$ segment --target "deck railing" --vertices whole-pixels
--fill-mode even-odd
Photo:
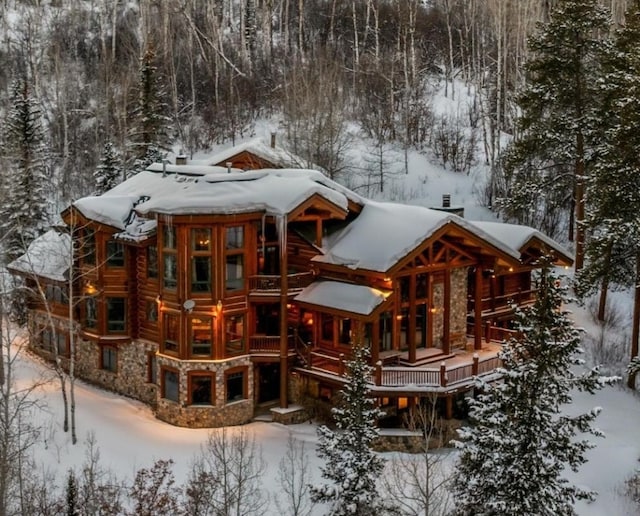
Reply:
[[[280,336],[251,336],[249,339],[249,347],[250,353],[279,353],[280,349]],[[293,336],[289,335],[288,338],[288,348],[289,350],[293,349]]]
[[[380,360],[376,365],[369,382],[380,387],[411,387],[444,388],[472,382],[474,377],[481,376],[491,373],[497,368],[501,366],[501,360],[496,356],[492,356],[481,359],[478,354],[470,356],[471,362],[459,364],[448,364],[442,361],[438,367],[434,364],[429,366],[405,367],[384,366]],[[337,356],[322,352],[314,351],[309,354],[307,367],[325,373],[341,376],[345,373],[345,356],[341,354]]]
[[[281,289],[281,275],[256,275],[249,277],[249,288],[252,291],[267,292],[279,292]],[[300,290],[311,284],[314,275],[310,272],[303,272],[301,273],[293,273],[287,275],[287,286],[289,291],[296,290]]]

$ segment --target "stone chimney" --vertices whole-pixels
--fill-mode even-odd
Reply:
[[[451,195],[449,194],[443,194],[442,197],[442,207],[445,208],[450,208],[451,206]]]

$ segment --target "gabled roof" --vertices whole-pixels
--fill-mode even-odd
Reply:
[[[69,268],[71,247],[70,242],[70,236],[66,233],[61,233],[52,229],[34,240],[30,245],[26,253],[9,264],[7,269],[15,273],[28,276],[37,276],[60,282],[66,281],[65,274]]]
[[[272,167],[283,168],[317,168],[300,157],[295,155],[280,147],[276,146],[273,147],[265,143],[259,138],[254,139],[234,146],[219,152],[211,156],[201,160],[192,160],[190,163],[194,165],[211,165],[226,166],[227,162],[233,162],[233,158],[245,152],[250,153],[263,160],[271,164]]]
[[[544,252],[547,250],[554,252],[557,258],[564,264],[569,265],[573,263],[573,258],[572,254],[546,235],[535,229],[528,226],[519,225],[496,222],[474,221],[472,224],[499,241],[524,255],[530,247],[542,248],[546,247],[547,249],[540,249]]]
[[[367,201],[360,215],[346,227],[327,240],[326,253],[312,259],[317,262],[344,266],[354,269],[362,269],[379,272],[386,272],[398,262],[439,230],[448,224],[452,224],[469,231],[514,259],[519,261],[520,253],[490,235],[463,218],[444,212],[416,206]]]

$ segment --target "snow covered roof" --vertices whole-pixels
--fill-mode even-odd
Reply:
[[[190,164],[209,165],[223,165],[235,156],[243,152],[249,152],[277,167],[289,168],[304,167],[310,166],[305,160],[277,146],[272,147],[259,138],[248,141],[224,150],[202,160],[192,160]]]
[[[69,234],[59,232],[52,229],[47,232],[33,241],[30,245],[26,253],[12,262],[7,267],[9,270],[28,275],[34,275],[50,279],[56,281],[66,281],[65,274],[69,267],[69,254],[71,250]]]
[[[473,233],[515,259],[520,259],[520,253],[514,250],[492,236],[460,217],[444,212],[416,206],[382,202],[367,201],[360,215],[346,227],[327,241],[328,247],[324,255],[313,258],[316,262],[347,266],[354,269],[363,269],[381,272],[386,272],[400,260],[446,224],[452,223]]]
[[[302,292],[295,297],[296,301],[303,303],[340,310],[362,315],[369,315],[390,295],[391,291],[382,291],[369,287],[333,281],[318,281],[305,288]]]
[[[527,226],[496,222],[477,221],[473,221],[473,225],[479,228],[496,239],[515,250],[523,253],[533,240],[537,239],[542,242],[550,248],[561,254],[569,260],[573,260],[572,254],[546,235],[535,229]]]
[[[198,173],[193,166],[188,175],[172,173],[162,174],[162,165],[156,164],[115,187],[101,196],[84,197],[73,204],[86,218],[120,229],[119,238],[138,240],[143,239],[155,229],[155,222],[145,217],[151,212],[171,215],[192,214],[232,214],[262,212],[276,216],[285,215],[313,196],[317,195],[346,211],[350,201],[362,204],[364,199],[331,180],[318,171],[298,169],[271,169],[247,172],[231,171],[221,167],[198,167]],[[172,167],[181,170],[181,165]]]

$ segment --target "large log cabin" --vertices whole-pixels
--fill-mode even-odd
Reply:
[[[370,391],[391,414],[410,406],[423,396],[439,395],[450,417],[453,396],[472,389],[474,375],[491,377],[499,363],[500,342],[508,335],[513,303],[523,305],[535,299],[530,276],[540,255],[551,255],[558,265],[571,265],[572,257],[556,243],[532,228],[497,223],[473,222],[447,212],[415,206],[369,201],[312,170],[274,168],[242,171],[225,157],[225,165],[154,165],[101,196],[80,199],[62,213],[65,230],[53,230],[34,242],[27,254],[10,265],[11,270],[42,290],[47,302],[37,296],[30,305],[31,347],[43,356],[66,363],[74,350],[76,376],[152,405],[159,419],[185,427],[213,427],[245,423],[266,407],[284,422],[306,398],[330,398],[344,384],[344,364],[356,340],[369,347],[374,373],[370,379]],[[243,147],[242,169],[250,162]],[[73,240],[73,268],[68,265]],[[252,160],[263,167],[263,156]]]

